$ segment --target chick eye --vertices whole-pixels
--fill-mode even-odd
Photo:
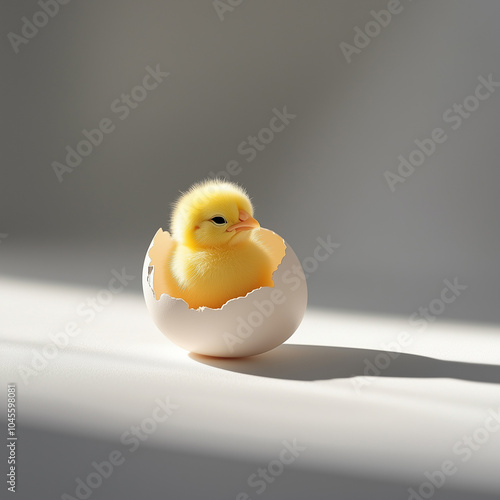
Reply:
[[[222,225],[227,223],[226,219],[224,217],[220,216],[216,216],[211,219],[211,221],[216,225]]]

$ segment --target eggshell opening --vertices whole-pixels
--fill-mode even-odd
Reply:
[[[150,264],[155,270],[153,284],[150,278],[149,284],[157,300],[165,293],[173,298],[177,298],[185,302],[184,300],[175,296],[176,284],[172,275],[168,267],[169,258],[175,247],[175,242],[168,231],[164,231],[160,228],[153,239],[153,243],[149,250]],[[259,229],[259,239],[269,251],[273,265],[273,278],[276,271],[281,263],[286,252],[286,245],[284,241],[280,236],[269,230],[265,229]],[[217,309],[223,308],[228,301]],[[236,297],[229,300],[234,300],[242,297]],[[200,309],[205,309],[205,307],[201,307]]]
[[[292,335],[301,322],[307,303],[307,288],[303,271],[297,256],[281,237],[268,229],[260,228],[258,237],[269,249],[276,267],[273,276],[274,287],[263,287],[255,289],[244,296],[231,299],[218,309],[204,307],[193,309],[182,299],[170,295],[175,288],[175,282],[168,268],[169,257],[175,246],[175,242],[167,231],[159,229],[153,239],[145,258],[143,274],[143,290],[148,309],[155,323],[165,336],[184,349],[200,354],[222,357],[238,357],[254,355],[267,351],[279,345]]]

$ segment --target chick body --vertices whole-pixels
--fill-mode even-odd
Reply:
[[[202,307],[219,308],[230,299],[245,295],[251,291],[262,286],[273,286],[272,275],[272,262],[267,250],[260,243],[255,237],[245,243],[225,248],[213,248],[201,250],[195,250],[183,245],[178,245],[172,256],[171,269],[179,286],[179,297],[184,299],[192,309]]]
[[[223,181],[210,181],[196,185],[177,202],[172,218],[172,230],[176,246],[169,263],[169,268],[177,284],[176,296],[185,300],[191,308],[207,307],[219,308],[230,299],[242,296],[257,288],[264,286],[274,286],[272,279],[274,268],[269,251],[259,239],[259,226],[253,217],[253,207],[245,191],[237,185]]]

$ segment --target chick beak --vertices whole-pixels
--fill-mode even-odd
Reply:
[[[234,231],[238,232],[244,230],[250,230],[260,228],[260,225],[258,221],[252,217],[247,212],[243,210],[239,210],[239,222],[230,226],[225,230],[229,232]]]

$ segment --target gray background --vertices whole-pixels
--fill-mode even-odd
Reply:
[[[402,0],[403,10],[348,64],[338,44],[353,43],[354,28],[371,20],[370,10],[386,8],[387,1],[245,1],[220,20],[211,2],[177,2],[129,0],[70,2],[15,55],[6,34],[20,33],[23,15],[30,19],[39,8],[35,2],[5,2],[2,15],[2,181],[0,185],[0,232],[9,234],[0,244],[0,273],[17,277],[105,286],[114,267],[139,275],[146,248],[158,227],[167,228],[170,205],[182,190],[236,159],[244,169],[232,179],[246,187],[253,199],[260,223],[284,236],[301,259],[313,255],[317,237],[329,236],[342,246],[309,279],[310,305],[372,313],[409,315],[439,296],[445,277],[468,286],[460,300],[446,307],[443,317],[474,322],[498,322],[499,181],[499,89],[454,132],[442,119],[443,111],[474,92],[479,74],[500,81],[499,44],[500,3],[494,0],[469,1],[443,0],[430,2]],[[445,127],[449,139],[393,193],[382,176],[385,170],[396,170],[400,153],[408,157],[416,139],[428,138],[435,127]],[[64,160],[66,145],[74,147],[82,138],[81,130],[93,128],[107,116],[117,128],[60,184],[50,163]],[[142,81],[146,66],[157,66],[171,75],[121,122],[109,104]],[[298,115],[250,164],[237,151],[238,144],[268,124],[274,107]],[[130,287],[140,293],[138,278]]]

